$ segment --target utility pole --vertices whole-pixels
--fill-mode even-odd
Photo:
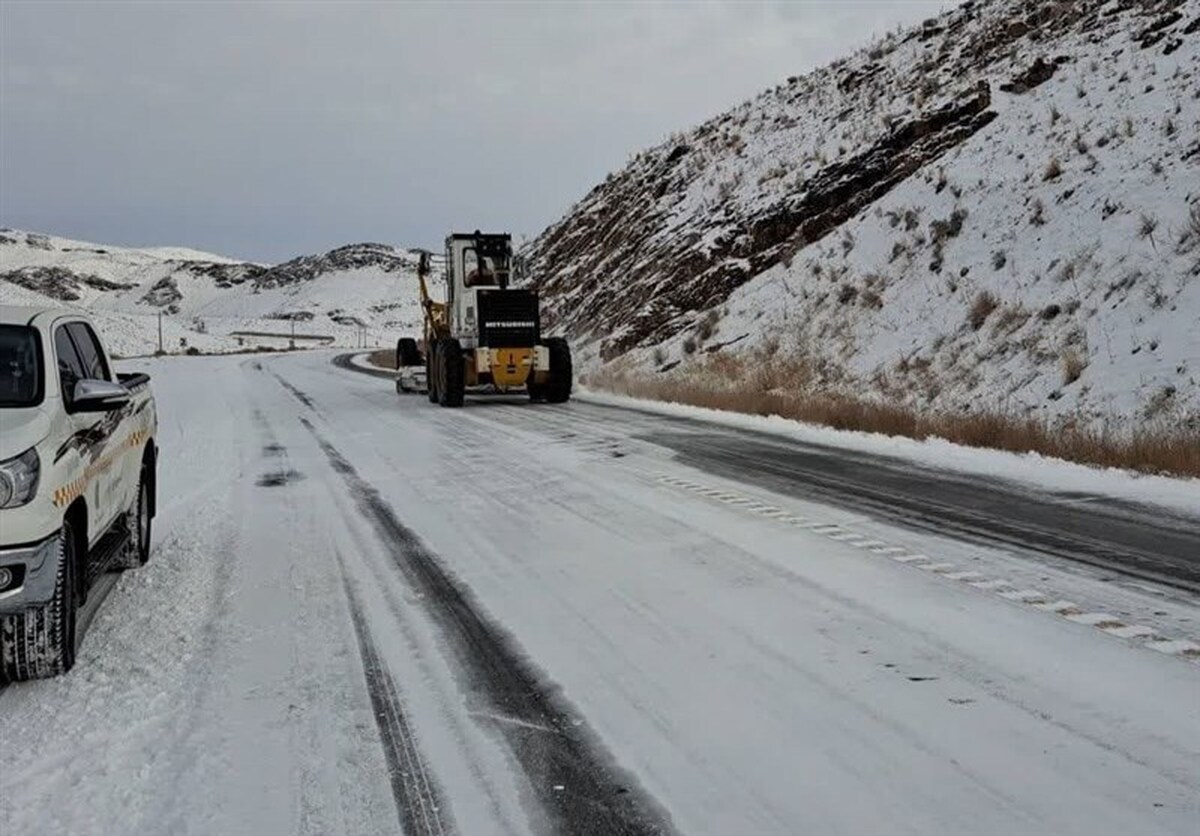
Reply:
[[[162,316],[162,312],[161,309],[158,313],[158,345],[157,354],[160,355],[164,354],[163,341]]]
[[[291,333],[289,347],[291,350],[295,350],[295,316],[293,315],[290,319],[291,329]]]

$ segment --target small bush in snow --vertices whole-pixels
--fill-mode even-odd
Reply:
[[[935,220],[930,225],[930,237],[935,244],[951,238],[957,237],[962,231],[963,224],[968,214],[966,209],[959,207],[954,210],[949,218],[945,220]]]
[[[653,355],[654,363],[659,366],[663,365],[666,360],[666,351],[660,346],[655,348]]]
[[[991,263],[994,270],[999,270],[1005,267],[1007,263],[1007,254],[1002,250],[998,250],[992,253]]]
[[[1183,254],[1189,252],[1200,244],[1200,202],[1190,208],[1188,217],[1185,221],[1184,227],[1179,236],[1179,252]]]
[[[1154,216],[1143,213],[1140,217],[1138,228],[1138,237],[1141,238],[1149,239],[1152,245],[1154,245],[1153,235],[1158,226],[1158,220]]]
[[[968,313],[968,321],[972,329],[978,331],[999,305],[998,301],[989,291],[983,291],[977,295]]]
[[[1078,351],[1072,350],[1068,350],[1063,353],[1062,357],[1063,379],[1063,385],[1069,385],[1078,380],[1087,365],[1086,361]]]
[[[693,337],[689,336],[682,342],[682,350],[687,355],[693,355],[697,348],[697,342]]]
[[[715,331],[720,318],[720,313],[715,309],[711,309],[697,325],[697,335],[701,341],[705,341],[711,337]]]
[[[1030,218],[1030,224],[1036,226],[1043,226],[1046,222],[1044,214],[1045,207],[1042,200],[1039,198],[1034,200],[1032,214]]]
[[[1020,329],[1029,319],[1031,314],[1019,305],[1012,305],[1001,308],[995,319],[994,329],[997,334],[1010,334]]]
[[[1061,163],[1057,157],[1051,157],[1043,171],[1042,181],[1049,181],[1057,179],[1062,173],[1062,168]]]

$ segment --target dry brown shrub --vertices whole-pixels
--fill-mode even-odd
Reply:
[[[1087,366],[1087,361],[1078,351],[1072,350],[1066,350],[1062,356],[1063,378],[1063,384],[1068,385],[1078,380],[1082,373]]]
[[[976,297],[968,313],[968,321],[972,329],[978,331],[1000,304],[994,295],[987,291],[982,291]]]
[[[773,415],[836,428],[920,439],[937,437],[968,446],[990,448],[1020,453],[1031,452],[1085,464],[1200,478],[1200,429],[1144,424],[1129,432],[1118,433],[1072,425],[1060,426],[1037,419],[996,412],[946,414],[862,397],[813,390],[798,369],[809,365],[806,360],[791,367],[747,377],[755,360],[739,361],[733,357],[712,357],[703,367],[705,374],[684,378],[658,376],[654,379],[607,369],[589,377],[589,384],[621,394],[745,414]],[[773,388],[762,389],[765,376]]]
[[[381,368],[392,369],[396,369],[396,353],[395,349],[382,349],[371,352],[368,356],[368,362]]]

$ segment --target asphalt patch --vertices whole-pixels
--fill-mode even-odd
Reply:
[[[288,469],[269,473],[260,476],[256,483],[259,487],[278,487],[293,483],[304,479],[304,474],[295,470]]]

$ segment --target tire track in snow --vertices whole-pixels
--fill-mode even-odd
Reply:
[[[316,405],[308,395],[288,382],[278,374],[272,371],[270,373],[280,384],[288,392],[310,410],[317,411]]]
[[[380,656],[362,609],[362,605],[347,576],[342,555],[338,552],[337,559],[361,658],[368,691],[389,771],[390,784],[403,832],[412,836],[451,836],[456,830],[441,800],[441,791],[427,769],[404,711],[398,690],[392,677]]]
[[[507,632],[484,615],[470,591],[454,578],[415,533],[403,525],[376,489],[363,479],[349,462],[306,418],[300,418],[345,483],[361,513],[369,520],[405,578],[422,596],[420,601],[458,659],[474,715],[490,724],[523,772],[546,820],[534,823],[555,834],[664,834],[674,832],[668,814],[637,785],[636,779],[621,768],[544,675],[537,671]]]

